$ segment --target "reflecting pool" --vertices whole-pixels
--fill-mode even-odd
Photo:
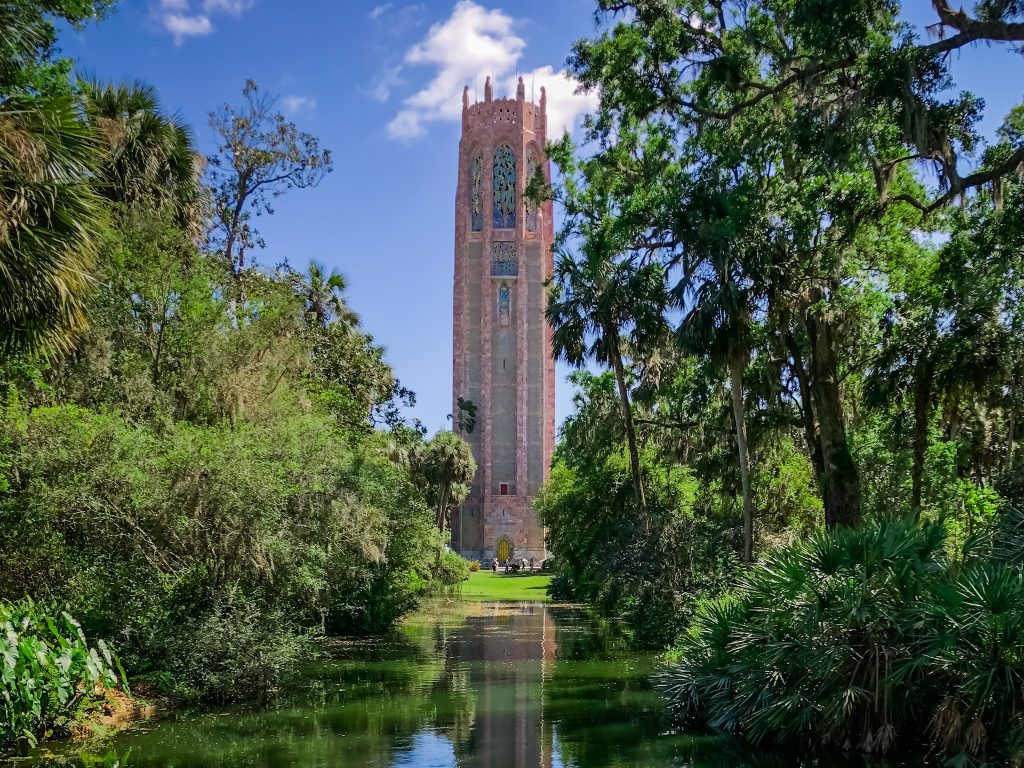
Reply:
[[[749,753],[728,741],[679,733],[668,726],[648,679],[656,661],[628,650],[614,626],[596,624],[580,609],[549,604],[446,601],[433,604],[408,620],[389,637],[334,643],[326,660],[309,669],[300,688],[270,708],[231,708],[177,712],[139,724],[116,737],[110,747],[134,768],[341,766],[349,768],[505,768],[704,767],[864,766],[864,761],[840,762],[828,759],[799,762],[787,756]],[[59,756],[37,757],[35,764],[54,764]]]

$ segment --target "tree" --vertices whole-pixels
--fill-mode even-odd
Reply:
[[[0,6],[0,28],[4,29],[0,52],[0,355],[23,349],[39,349],[54,357],[68,351],[85,323],[85,303],[98,241],[106,222],[106,211],[89,181],[99,163],[99,147],[93,132],[82,121],[66,77],[70,63],[55,56],[55,19],[79,26],[101,15],[111,4],[105,0],[17,0]]]
[[[685,350],[698,353],[708,353],[716,363],[724,363],[729,372],[729,388],[732,405],[741,480],[743,519],[743,562],[750,563],[753,558],[753,516],[750,466],[744,400],[744,375],[750,356],[750,312],[746,290],[735,281],[728,257],[719,265],[720,270],[714,279],[699,287],[693,307],[683,320],[677,332],[677,338]]]
[[[591,123],[593,136],[603,151],[624,141],[637,151],[618,173],[632,189],[636,216],[647,208],[648,230],[643,233],[669,264],[701,234],[686,211],[688,196],[664,194],[676,181],[659,177],[659,153],[671,155],[684,176],[710,163],[751,182],[763,207],[765,264],[760,274],[772,320],[788,322],[795,352],[805,364],[803,408],[814,423],[807,436],[816,448],[828,525],[855,525],[861,517],[860,476],[852,450],[845,394],[851,281],[864,280],[876,243],[894,235],[906,240],[923,215],[936,212],[955,199],[1001,181],[1024,160],[1024,146],[1017,145],[970,174],[962,170],[961,155],[975,151],[980,103],[968,93],[948,98],[949,52],[979,40],[1012,42],[1024,39],[1019,6],[1002,3],[980,3],[978,18],[952,10],[944,0],[933,1],[940,28],[956,34],[925,44],[899,23],[894,3],[798,3],[795,8],[767,2],[680,2],[600,0],[600,10],[621,19],[594,39],[577,43],[570,65],[585,87],[600,91],[601,107]],[[912,176],[913,163],[928,165],[941,184],[928,190]],[[646,131],[661,142],[633,145],[624,137]]]
[[[476,471],[476,464],[469,444],[450,431],[439,431],[428,442],[416,444],[409,460],[415,471],[425,481],[428,491],[428,499],[435,509],[435,522],[443,543],[449,511],[464,500]],[[437,558],[440,563],[441,551],[439,547]]]
[[[347,289],[347,283],[343,275],[333,268],[328,272],[324,264],[312,259],[298,289],[299,294],[305,303],[307,319],[325,329],[330,323],[338,323],[345,329],[355,331],[359,324],[359,317],[348,305],[344,295]]]
[[[301,131],[276,110],[276,101],[249,79],[242,90],[242,105],[237,108],[227,104],[210,114],[209,122],[217,141],[216,152],[208,158],[208,174],[213,204],[213,229],[211,239],[220,249],[226,263],[239,286],[239,297],[242,297],[241,276],[245,269],[247,251],[265,245],[252,221],[254,217],[273,212],[272,201],[290,189],[316,187],[332,169],[330,150],[321,149],[317,137]]]
[[[136,203],[144,196],[152,198],[158,206],[170,205],[185,228],[198,239],[202,222],[201,190],[200,185],[201,159],[194,149],[191,129],[177,116],[167,114],[162,110],[155,88],[137,81],[123,84],[104,84],[94,79],[81,79],[78,84],[84,100],[86,115],[103,140],[106,152],[98,173],[97,186],[102,195],[115,202]]]
[[[0,200],[5,210],[0,219],[0,355],[27,348],[41,349],[56,357],[70,350],[86,322],[85,308],[98,241],[107,223],[107,212],[89,180],[100,154],[92,131],[82,123],[72,99],[64,94],[38,99],[10,98],[0,106]]]
[[[82,29],[86,23],[101,18],[116,4],[116,0],[9,0],[0,7],[0,29],[4,30],[0,51],[0,96],[4,100],[14,95],[32,95],[51,96],[58,93],[69,94],[68,73],[71,67],[70,60],[58,57],[56,47],[56,21],[67,23],[76,29]]]
[[[554,353],[578,369],[591,359],[610,365],[615,375],[628,446],[634,494],[640,508],[646,507],[636,431],[634,424],[627,377],[624,333],[631,333],[630,346],[641,349],[663,339],[665,327],[662,314],[667,302],[661,268],[628,252],[629,219],[616,207],[623,202],[603,182],[608,179],[606,159],[600,157],[590,162],[577,162],[573,157],[573,145],[567,136],[562,143],[548,148],[563,177],[561,188],[554,193],[565,209],[566,219],[555,246],[558,255],[550,287],[546,316],[551,327]]]
[[[478,415],[478,409],[475,403],[471,400],[461,397],[457,397],[457,414],[449,414],[448,418],[454,422],[460,433],[472,434],[476,426]]]

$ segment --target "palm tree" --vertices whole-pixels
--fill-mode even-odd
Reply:
[[[105,226],[107,211],[90,180],[98,164],[101,149],[93,131],[82,121],[73,98],[66,94],[14,97],[0,103],[0,354],[35,348],[53,357],[71,350],[77,333],[85,326],[85,304],[99,238]]]
[[[428,499],[435,506],[435,523],[441,536],[442,546],[449,510],[465,498],[476,471],[476,464],[469,444],[450,431],[439,431],[430,441],[416,445],[410,457],[410,464],[426,483]],[[440,547],[436,556],[439,564],[441,553]]]
[[[315,260],[311,260],[300,290],[305,303],[307,318],[320,327],[326,327],[333,322],[339,323],[348,330],[355,330],[359,324],[359,317],[348,305],[344,295],[347,288],[347,282],[341,273],[332,268],[329,272],[323,264]]]
[[[677,330],[676,338],[681,347],[692,353],[708,354],[714,362],[725,365],[729,372],[729,382],[741,479],[743,514],[743,561],[750,564],[753,558],[753,518],[749,452],[746,429],[744,390],[744,374],[750,358],[750,335],[751,315],[749,305],[749,292],[740,286],[740,279],[730,267],[734,260],[724,259],[714,265],[714,277],[702,283],[697,290],[692,307]]]
[[[579,260],[570,254],[562,254],[556,265],[546,313],[548,321],[553,330],[553,347],[556,355],[575,367],[582,368],[590,358],[611,366],[615,376],[622,418],[626,434],[635,499],[642,509],[646,506],[641,474],[638,445],[625,367],[623,330],[631,327],[635,342],[657,335],[661,323],[664,300],[664,279],[660,268],[654,265],[637,265],[631,260],[609,258],[602,244],[605,240],[595,227],[583,244]]]
[[[201,157],[194,149],[191,129],[177,116],[163,113],[155,88],[137,81],[125,84],[101,84],[97,80],[79,80],[87,116],[104,140],[106,157],[98,172],[98,188],[111,201],[133,203],[143,198],[153,199],[160,205],[172,205],[181,223],[198,236],[202,224],[200,198]]]

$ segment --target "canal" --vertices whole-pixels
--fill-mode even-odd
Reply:
[[[630,651],[612,626],[595,624],[581,609],[536,602],[475,602],[438,600],[407,620],[389,637],[336,643],[329,648],[329,658],[308,670],[299,688],[269,708],[227,708],[177,712],[136,725],[103,747],[134,768],[341,766],[348,768],[555,768],[646,767],[862,766],[864,761],[837,762],[831,758],[800,762],[783,755],[752,754],[725,740],[679,733],[668,726],[649,680],[656,660]],[[87,754],[71,764],[94,764]],[[42,765],[55,763],[55,757],[36,761]]]

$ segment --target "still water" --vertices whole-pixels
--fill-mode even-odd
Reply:
[[[341,766],[348,768],[587,768],[620,767],[728,768],[802,766],[864,766],[864,762],[840,763],[830,759],[801,762],[778,755],[751,754],[711,737],[679,734],[665,724],[659,703],[648,682],[655,660],[629,652],[613,627],[595,625],[578,609],[535,603],[448,602],[437,603],[408,620],[390,637],[341,644],[331,649],[332,659],[310,669],[301,688],[270,709],[230,709],[177,713],[140,724],[114,739],[113,747],[134,768]]]

